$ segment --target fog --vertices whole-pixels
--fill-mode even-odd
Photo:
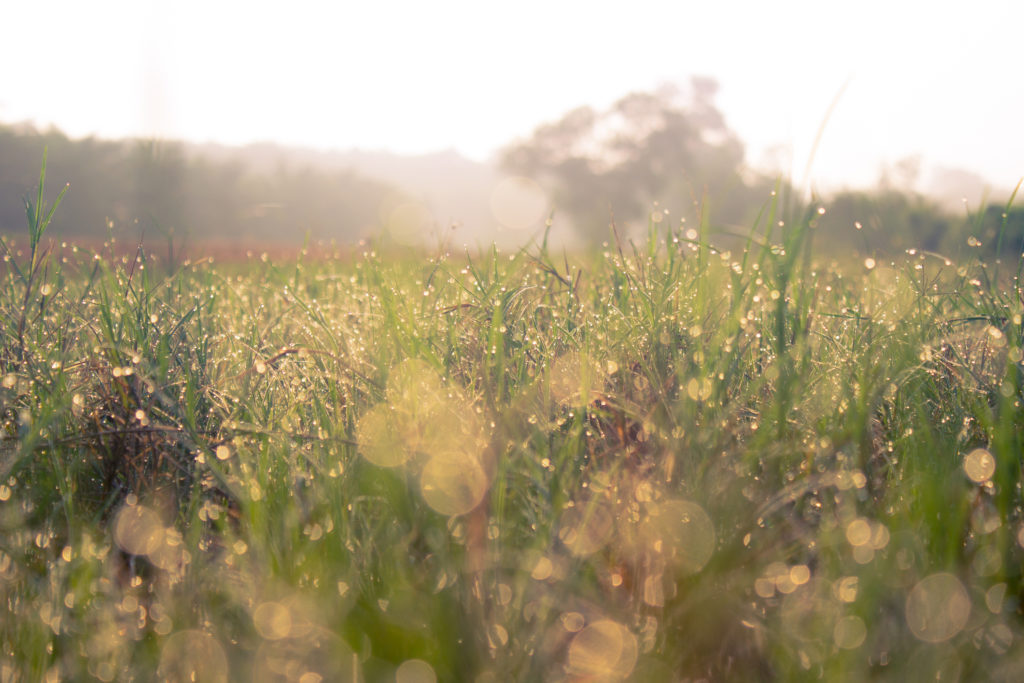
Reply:
[[[508,9],[465,2],[381,2],[351,7],[322,2],[296,2],[285,9],[270,3],[126,2],[19,4],[6,7],[0,60],[14,67],[0,70],[0,123],[58,128],[72,138],[181,140],[214,151],[262,144],[285,148],[296,172],[313,155],[319,168],[346,169],[392,186],[429,207],[435,226],[473,226],[470,239],[489,236],[502,223],[494,218],[491,193],[503,175],[502,154],[580,106],[607,112],[630,93],[654,93],[667,86],[685,90],[695,75],[718,83],[713,102],[729,132],[743,145],[743,172],[790,180],[803,192],[831,193],[884,186],[929,194],[950,207],[1005,196],[1024,173],[1024,146],[1016,113],[1024,109],[1024,90],[1016,86],[1016,32],[1024,16],[1020,4],[990,0],[973,4],[868,2],[827,7],[814,2],[717,3],[689,6],[643,1],[612,11],[583,2],[525,2]],[[566,213],[549,195],[547,208]],[[25,190],[13,180],[8,192]]]

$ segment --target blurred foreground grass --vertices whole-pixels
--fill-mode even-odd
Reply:
[[[603,252],[566,260],[537,243],[513,253],[364,253],[337,259],[170,264],[140,246],[133,255],[45,244],[42,182],[27,244],[4,242],[0,322],[0,680],[360,681],[933,679],[1018,680],[1024,675],[1022,599],[1022,302],[1017,264],[990,267],[920,253],[839,265],[817,261],[811,249],[818,210],[783,211],[772,198],[747,241],[728,253],[710,247],[705,229],[654,223],[644,244],[612,242]]]

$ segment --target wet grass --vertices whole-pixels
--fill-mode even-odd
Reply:
[[[813,250],[818,205],[789,211],[770,198],[748,239],[726,253],[710,245],[706,229],[653,220],[645,242],[616,239],[591,255],[557,256],[541,241],[514,252],[361,253],[332,259],[172,264],[139,245],[130,257],[111,244],[97,252],[46,243],[42,181],[27,244],[4,241],[0,294],[0,680],[390,681],[927,679],[1018,680],[1024,671],[1022,600],[1022,299],[1017,264],[990,267],[919,253],[830,264]]]

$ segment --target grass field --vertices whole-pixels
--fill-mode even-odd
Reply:
[[[371,246],[340,258],[177,263],[141,245],[128,257],[111,245],[96,252],[47,242],[42,181],[25,239],[4,241],[0,294],[0,680],[374,681],[981,680],[1019,680],[1024,674],[1022,456],[1022,298],[1018,262],[986,265],[919,253],[831,262],[814,243],[818,205],[796,208],[770,196],[748,239],[725,253],[712,247],[707,226],[652,221],[648,238],[636,244],[610,233],[606,248],[565,258],[540,239],[515,252],[393,251]]]

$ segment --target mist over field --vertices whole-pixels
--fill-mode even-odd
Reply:
[[[245,246],[295,247],[307,240],[345,245],[375,239],[411,246],[443,245],[478,248],[492,244],[516,247],[548,228],[553,242],[577,249],[609,240],[613,225],[623,235],[642,234],[650,221],[677,223],[708,221],[717,241],[745,232],[777,191],[814,198],[827,210],[820,224],[824,244],[872,253],[914,248],[958,253],[971,235],[984,244],[994,238],[1008,191],[991,189],[977,174],[946,168],[925,169],[919,156],[882,168],[874,185],[818,193],[812,176],[798,179],[751,165],[744,145],[716,104],[717,82],[695,77],[684,87],[667,86],[625,95],[603,111],[583,106],[538,127],[528,136],[508,142],[490,162],[471,161],[453,150],[415,156],[373,150],[321,151],[266,143],[235,147],[154,139],[116,140],[70,138],[54,128],[43,132],[28,124],[0,126],[0,229],[15,234],[24,220],[24,203],[44,148],[49,150],[50,181],[70,185],[62,212],[55,217],[51,237],[101,240],[110,234],[129,242],[144,239],[185,244],[224,243]],[[1022,229],[1015,213],[1004,245],[1015,250]]]

